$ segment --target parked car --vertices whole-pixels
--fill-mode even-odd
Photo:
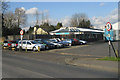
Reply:
[[[8,41],[4,41],[3,43],[3,47],[8,47]]]
[[[72,40],[74,45],[78,45],[82,43],[78,40],[79,39],[74,38]]]
[[[69,43],[67,42],[62,41],[58,39],[58,40],[54,38],[55,39],[48,39],[54,42],[55,43],[63,44],[62,45],[63,47],[68,46],[69,46]]]
[[[11,45],[9,47],[9,49],[15,48],[13,49],[17,50],[18,42],[16,41],[11,41]]]
[[[66,39],[62,40],[62,42],[70,44],[68,45],[71,46],[73,45],[73,41],[70,39]]]
[[[87,41],[82,40],[78,39],[77,40],[82,44],[87,44]]]
[[[81,44],[82,43],[78,40],[74,38],[70,39],[64,39],[63,42],[68,42],[70,46],[75,45]]]
[[[38,44],[36,41],[32,40],[22,40],[21,42],[21,39],[18,43],[17,49],[18,47],[18,50],[21,46],[22,49],[33,50],[34,51],[38,51],[39,47],[41,49],[39,50],[44,50],[45,49],[45,45],[41,44]],[[21,44],[22,41],[22,46]]]
[[[62,40],[59,38],[52,38],[58,42],[60,42]]]
[[[49,39],[48,41],[56,46],[55,47],[55,48],[59,48],[64,47],[64,45],[59,43],[60,42],[54,41],[56,40]]]
[[[18,45],[16,41],[10,40],[6,41],[3,42],[3,47],[6,47],[10,49],[15,48],[16,50],[17,45]]]
[[[43,44],[47,44],[45,45],[45,49],[49,50],[47,49],[51,49],[55,48],[55,45],[51,43],[46,40],[40,39],[36,39],[33,41],[39,42]]]

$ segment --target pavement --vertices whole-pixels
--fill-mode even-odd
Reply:
[[[66,63],[71,65],[83,67],[86,67],[94,69],[99,70],[105,71],[118,73],[118,62],[116,61],[106,61],[96,60],[99,58],[74,58],[70,57],[72,58],[66,58],[65,61]]]

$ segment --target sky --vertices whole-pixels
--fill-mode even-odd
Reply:
[[[62,22],[64,27],[69,27],[70,20],[73,14],[74,15],[76,13],[85,13],[88,17],[90,19],[91,23],[95,28],[99,29],[103,29],[103,28],[106,24],[107,22],[111,22],[113,24],[118,22],[118,2],[10,2],[9,4],[10,6],[9,11],[13,11],[14,12],[16,8],[20,8],[26,11],[26,13],[28,16],[27,20],[27,24],[24,27],[24,29],[28,29],[30,26],[34,26],[35,24],[35,15],[34,15],[37,10],[39,13],[44,12],[44,16],[47,15],[48,15],[49,23],[56,26],[57,22]],[[41,16],[39,16],[39,22],[41,25]]]

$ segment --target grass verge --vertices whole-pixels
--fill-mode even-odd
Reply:
[[[0,45],[4,44],[2,43],[4,42],[0,42]]]
[[[103,57],[105,58],[96,59],[98,60],[111,61],[120,61],[120,58],[112,57]]]

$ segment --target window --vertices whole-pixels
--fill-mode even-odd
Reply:
[[[21,44],[21,42],[18,43]]]
[[[26,44],[26,42],[23,42],[23,44]]]
[[[31,45],[30,41],[29,43],[28,41],[27,44]]]

